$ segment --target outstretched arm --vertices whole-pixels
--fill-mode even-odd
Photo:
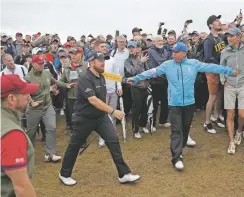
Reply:
[[[206,72],[213,73],[224,74],[233,75],[237,75],[237,73],[234,69],[233,71],[232,69],[225,66],[215,64],[211,64],[203,63],[199,61],[196,60],[196,63],[198,72]]]
[[[166,74],[166,65],[164,63],[159,66],[155,68],[145,71],[140,74],[136,75],[135,77],[129,78],[128,82],[129,81],[133,81],[136,82],[152,78],[155,78],[160,76],[164,74]]]

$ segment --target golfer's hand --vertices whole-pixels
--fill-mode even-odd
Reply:
[[[236,70],[234,70],[233,75],[236,76],[238,75],[238,71]]]
[[[117,110],[115,110],[113,114],[113,117],[114,115],[117,119],[122,120],[123,119],[125,115],[124,112]]]
[[[224,86],[228,86],[228,82],[225,81],[224,84]]]

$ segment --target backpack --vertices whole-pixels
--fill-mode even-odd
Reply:
[[[195,55],[195,59],[199,60],[199,61],[203,62],[204,58],[204,41],[208,39],[210,39],[212,42],[214,46],[216,42],[215,41],[215,40],[211,34],[210,35],[209,34],[205,40],[201,40],[201,41],[197,47]]]

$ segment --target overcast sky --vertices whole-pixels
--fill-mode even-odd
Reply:
[[[94,35],[104,34],[105,35],[109,33],[114,35],[117,28],[121,34],[124,33],[131,37],[131,31],[133,27],[139,27],[143,29],[143,32],[156,34],[159,22],[165,22],[165,26],[168,30],[173,29],[178,33],[182,30],[184,22],[188,19],[192,19],[194,23],[189,26],[189,31],[197,30],[198,31],[208,31],[206,24],[207,18],[211,15],[222,15],[222,21],[232,21],[239,12],[242,7],[244,12],[244,0],[101,0],[14,0],[1,0],[1,32],[13,35],[17,32],[23,32],[23,34],[31,34],[39,32],[46,33],[57,33],[61,36],[63,43],[68,35],[74,35],[77,39],[83,34],[87,35],[90,33]]]

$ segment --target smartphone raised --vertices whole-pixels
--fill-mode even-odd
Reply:
[[[189,20],[188,20],[185,22],[189,24],[194,22],[193,21],[192,19],[191,19]]]

